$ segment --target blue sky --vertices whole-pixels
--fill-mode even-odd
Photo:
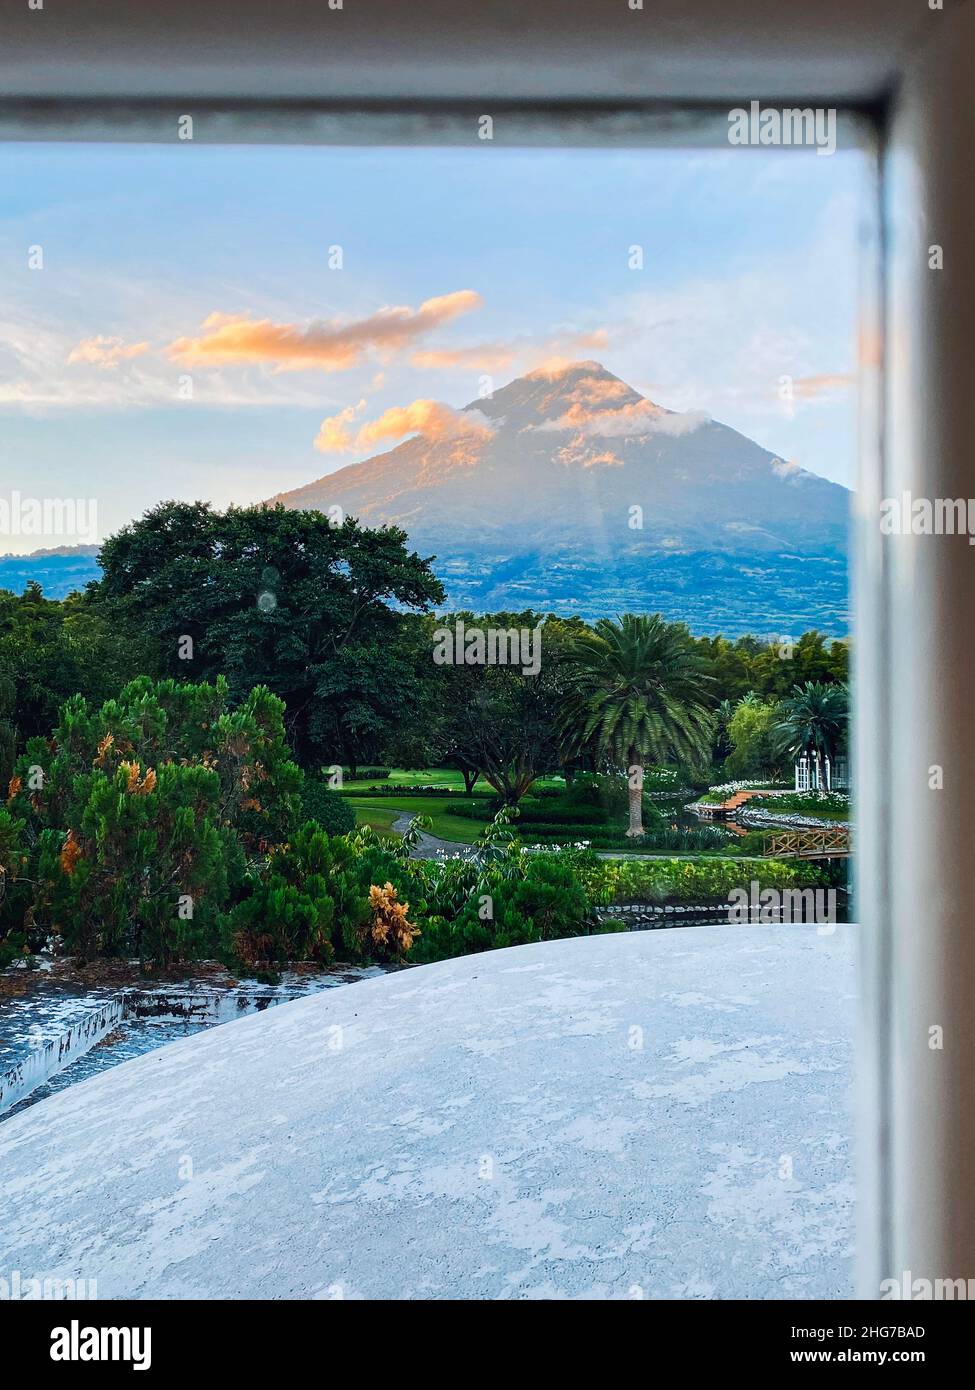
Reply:
[[[483,391],[556,359],[594,358],[666,408],[709,413],[786,459],[850,486],[855,466],[859,240],[870,199],[865,158],[852,150],[821,158],[811,150],[621,151],[477,148],[359,149],[204,146],[187,143],[170,146],[7,145],[0,153],[0,437],[4,494],[96,499],[101,537],[163,498],[206,498],[219,505],[257,501],[392,446],[415,414],[387,415],[418,401],[461,407]],[[72,537],[0,537],[0,550],[24,551]],[[32,245],[43,249],[43,269],[27,268]],[[643,270],[629,266],[633,245],[643,247]],[[332,246],[342,247],[342,269],[328,267]]]

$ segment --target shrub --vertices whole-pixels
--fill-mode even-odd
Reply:
[[[195,958],[215,943],[218,919],[232,889],[241,883],[247,855],[263,855],[287,839],[297,820],[302,773],[290,759],[283,729],[284,702],[257,686],[237,709],[228,709],[227,683],[195,684],[141,677],[97,710],[77,695],[66,702],[51,737],[31,739],[11,781],[7,800],[12,816],[24,820],[32,893],[22,905],[21,932],[27,927],[56,936],[67,949],[84,958],[95,954],[139,956],[140,961],[162,963]]]
[[[408,920],[409,902],[399,902],[397,890],[388,880],[382,887],[373,884],[369,890],[370,921],[367,928],[367,944],[377,954],[390,956],[394,958],[405,955],[420,934],[419,928]]]
[[[321,825],[311,820],[297,831],[291,843],[272,854],[266,863],[255,865],[246,878],[245,897],[224,916],[222,923],[224,958],[268,972],[289,961],[310,960],[327,965],[338,949],[347,958],[388,962],[402,960],[421,931],[416,919],[425,907],[422,876],[417,865],[382,846],[367,829],[345,836],[329,836]]]
[[[652,828],[640,839],[628,837],[624,830],[599,827],[568,828],[561,826],[532,825],[521,832],[525,841],[561,841],[569,843],[584,842],[597,849],[618,849],[634,853],[664,851],[683,853],[728,852],[737,845],[728,833],[717,828],[688,829]]]
[[[764,888],[780,889],[820,885],[823,881],[820,871],[810,864],[795,865],[777,860],[765,860],[759,865],[732,859],[600,861],[593,856],[580,861],[580,876],[593,906],[608,906],[615,903],[642,902],[650,903],[724,901],[733,889],[747,888],[756,880]]]
[[[16,702],[17,691],[14,682],[7,676],[0,673],[0,785],[5,785],[12,774],[15,760],[17,741],[15,724]]]
[[[133,761],[119,764],[110,775],[99,768],[78,779],[79,794],[65,833],[47,829],[38,837],[36,920],[47,923],[68,950],[82,957],[135,955],[141,960],[163,963],[197,957],[210,941],[219,908],[226,898],[232,837],[221,823],[220,779],[215,769],[162,763],[157,772]]]
[[[764,853],[768,832],[763,830],[751,830],[730,840],[728,844],[728,851],[739,855],[760,856]]]
[[[341,794],[327,787],[320,781],[306,778],[301,796],[303,814],[309,820],[316,821],[328,835],[341,835],[349,833],[354,830],[356,822],[354,809]]]
[[[803,793],[789,792],[751,798],[744,808],[749,811],[759,810],[774,814],[796,815],[829,820],[847,820],[851,813],[850,796],[844,792],[812,792]]]
[[[469,800],[465,801],[449,802],[444,807],[444,813],[478,821],[483,821],[497,812],[501,806],[500,800],[496,798],[483,798],[477,801]]]
[[[352,835],[333,841],[331,846],[332,868],[329,880],[330,890],[336,898],[335,944],[353,958],[384,961],[400,961],[413,944],[413,938],[425,930],[426,890],[422,864],[407,857],[408,845],[391,847],[377,839],[370,830],[363,828]]]
[[[705,804],[722,804],[739,791],[746,790],[768,790],[783,789],[783,783],[767,781],[732,781],[713,786],[698,797],[698,802]]]
[[[397,784],[371,786],[366,788],[354,787],[345,789],[343,794],[348,797],[365,797],[369,798],[380,797],[431,797],[442,798],[446,795],[462,795],[455,786],[439,786],[428,784],[409,786]],[[486,799],[479,793],[473,793],[473,797],[480,797],[480,804],[483,805]]]
[[[221,935],[225,954],[249,967],[267,970],[290,961],[310,959],[326,965],[334,955],[331,937],[335,908],[328,882],[331,860],[328,834],[317,822],[309,821],[298,830],[291,843],[274,851],[264,865],[255,868],[246,876],[243,898],[221,919]]]
[[[563,798],[557,800],[546,798],[540,805],[533,805],[520,802],[515,813],[515,829],[527,835],[534,834],[539,827],[548,827],[554,831],[565,830],[579,837],[583,830],[588,829],[624,834],[628,823],[626,810],[599,804],[579,803]],[[445,808],[447,813],[475,820],[483,820],[486,814],[493,814],[502,807],[499,800],[449,802]],[[651,800],[644,800],[644,825],[648,830],[664,826],[663,817]]]
[[[625,781],[620,777],[609,777],[599,774],[577,774],[566,788],[565,798],[568,803],[580,806],[600,807],[606,810],[612,810],[626,816],[628,808],[628,788]]]
[[[30,956],[33,950],[40,949],[41,940],[33,940],[25,919],[26,908],[30,901],[30,886],[22,878],[29,862],[23,840],[25,821],[12,815],[8,810],[0,808],[0,970],[19,957]]]
[[[588,933],[591,928],[589,903],[571,858],[554,854],[531,855],[513,847],[497,862],[485,865],[459,860],[427,865],[431,911],[413,958],[419,961],[430,961],[486,950]]]

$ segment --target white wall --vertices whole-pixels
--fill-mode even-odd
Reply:
[[[879,542],[878,496],[975,498],[975,200],[973,196],[975,7],[970,4],[932,15],[894,106],[885,174],[888,249],[887,312],[887,393],[882,468],[874,471],[867,456],[860,518],[861,540],[858,589],[859,809],[863,830],[859,871],[859,914],[865,930],[864,1005],[858,1061],[861,1069],[861,1186],[860,1287],[863,1297],[876,1297],[882,1277],[975,1278],[975,912],[973,794],[975,790],[975,550],[963,536],[890,536]],[[945,269],[929,270],[928,247],[943,245]],[[943,789],[929,788],[932,767],[943,769]],[[943,1029],[943,1048],[930,1046],[933,1029]]]

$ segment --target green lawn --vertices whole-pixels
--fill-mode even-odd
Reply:
[[[375,786],[425,786],[430,785],[445,786],[463,793],[464,789],[464,778],[458,770],[415,770],[393,769],[387,779],[363,779],[347,780],[344,784],[345,790],[360,790]],[[481,782],[476,790],[481,792]],[[490,793],[491,789],[486,787],[486,792]]]
[[[404,813],[427,816],[431,822],[430,833],[441,839],[467,844],[473,843],[492,817],[486,807],[483,822],[447,814],[445,808],[449,802],[465,798],[464,780],[461,772],[450,769],[430,769],[420,770],[392,769],[388,779],[359,779],[345,782],[343,790],[360,792],[374,786],[390,787],[443,786],[451,788],[442,796],[412,796],[405,792],[402,796],[349,797],[350,803],[355,810],[358,824],[367,824],[380,833],[391,834],[393,822]],[[471,796],[485,801],[497,796],[497,792],[480,778]],[[536,785],[564,787],[564,779],[556,776],[539,779]]]
[[[367,825],[381,835],[393,835],[397,833],[392,830],[392,823],[399,813],[386,803],[380,802],[366,802],[359,800],[352,803],[356,812],[356,822],[358,826]]]
[[[485,813],[484,823],[445,813],[445,808],[456,796],[448,793],[441,797],[424,796],[380,797],[373,798],[363,797],[350,798],[350,803],[355,810],[358,824],[367,824],[381,832],[391,832],[393,823],[403,813],[427,816],[432,823],[428,832],[439,838],[462,843],[473,843],[490,817]]]
[[[367,779],[346,780],[343,790],[364,790],[374,786],[443,786],[464,794],[464,780],[461,772],[451,769],[432,769],[418,770],[392,769],[387,780]],[[480,777],[472,795],[488,797],[497,796],[495,790]],[[539,778],[535,785],[541,787],[564,787],[564,779],[556,776]]]
[[[445,807],[452,802],[465,798],[462,774],[449,770],[395,770],[383,782],[364,780],[348,781],[342,790],[361,793],[349,798],[359,825],[368,825],[380,834],[395,835],[393,824],[403,813],[426,816],[430,821],[429,833],[440,839],[468,845],[477,840],[491,817],[486,804],[482,821],[448,814]],[[361,792],[372,786],[392,787],[437,786],[444,784],[456,789],[441,795],[410,795],[362,796]],[[487,801],[497,793],[481,779],[475,788],[471,798]],[[566,827],[566,842],[585,837],[583,828]],[[546,777],[535,785],[564,787],[564,778]],[[530,840],[530,827],[525,827],[523,834]],[[624,850],[620,857],[631,857]],[[640,857],[639,852],[634,851],[632,857]],[[698,857],[699,850],[690,857]]]

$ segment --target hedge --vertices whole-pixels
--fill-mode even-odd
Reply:
[[[748,889],[754,881],[761,888],[786,889],[821,885],[824,881],[820,870],[809,864],[796,865],[777,860],[764,860],[760,863],[713,858],[706,860],[650,860],[590,861],[581,864],[579,871],[590,902],[596,907],[623,903],[698,902],[709,899],[724,900],[735,889]]]

